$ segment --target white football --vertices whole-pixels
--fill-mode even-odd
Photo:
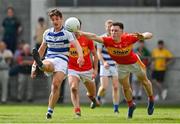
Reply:
[[[71,32],[75,32],[80,29],[80,24],[79,20],[75,17],[72,17],[68,18],[65,22],[65,29]]]

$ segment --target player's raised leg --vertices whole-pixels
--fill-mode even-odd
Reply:
[[[54,71],[54,67],[53,63],[49,62],[51,61],[44,60],[42,61],[39,55],[39,54],[38,50],[34,48],[32,52],[33,57],[37,65],[42,71],[47,72],[53,72]]]

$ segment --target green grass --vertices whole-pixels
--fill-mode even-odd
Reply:
[[[147,111],[145,107],[139,107],[139,105],[135,111],[133,119],[127,119],[127,107],[125,106],[120,106],[119,110],[120,114],[116,116],[113,112],[113,108],[110,106],[104,106],[97,108],[93,110],[91,109],[87,106],[83,106],[81,107],[82,115],[80,118],[75,118],[74,114],[73,113],[73,107],[70,105],[57,105],[54,112],[53,119],[49,120],[45,120],[45,115],[47,108],[47,106],[43,105],[25,105],[19,104],[21,105],[0,105],[0,123],[52,123],[180,123],[180,108],[178,107],[156,107],[154,113],[151,117],[147,115]]]

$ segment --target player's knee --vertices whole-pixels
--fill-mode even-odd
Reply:
[[[77,87],[73,86],[71,86],[71,92],[76,93],[77,91]]]
[[[123,88],[123,91],[126,92],[128,91],[128,88]]]
[[[114,86],[113,89],[114,91],[118,91],[119,90],[118,86]]]
[[[148,78],[144,76],[145,77],[140,77],[139,80],[142,84],[142,85],[146,85],[150,82]]]
[[[124,80],[123,79],[119,79],[119,82],[122,84]]]
[[[106,88],[104,87],[102,87],[101,91],[104,92],[106,91]]]
[[[59,80],[54,80],[52,83],[52,89],[54,92],[59,91],[60,85],[59,81],[60,82]]]
[[[54,93],[58,91],[59,91],[59,85],[54,83],[53,85],[52,83],[52,92],[54,92]]]
[[[151,81],[149,79],[145,79],[147,80],[144,80],[144,85],[151,85]]]
[[[123,86],[123,91],[126,92],[132,89],[128,86]]]
[[[43,63],[45,66],[45,71],[49,72],[53,72],[54,71],[54,67],[52,63],[47,61],[44,61]]]

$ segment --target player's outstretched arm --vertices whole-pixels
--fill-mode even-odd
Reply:
[[[96,34],[88,32],[84,32],[79,30],[79,31],[76,32],[80,34],[80,35],[84,35],[85,36],[89,39],[93,40],[94,41],[98,41],[96,42],[103,43],[104,42],[102,37],[96,35]]]

